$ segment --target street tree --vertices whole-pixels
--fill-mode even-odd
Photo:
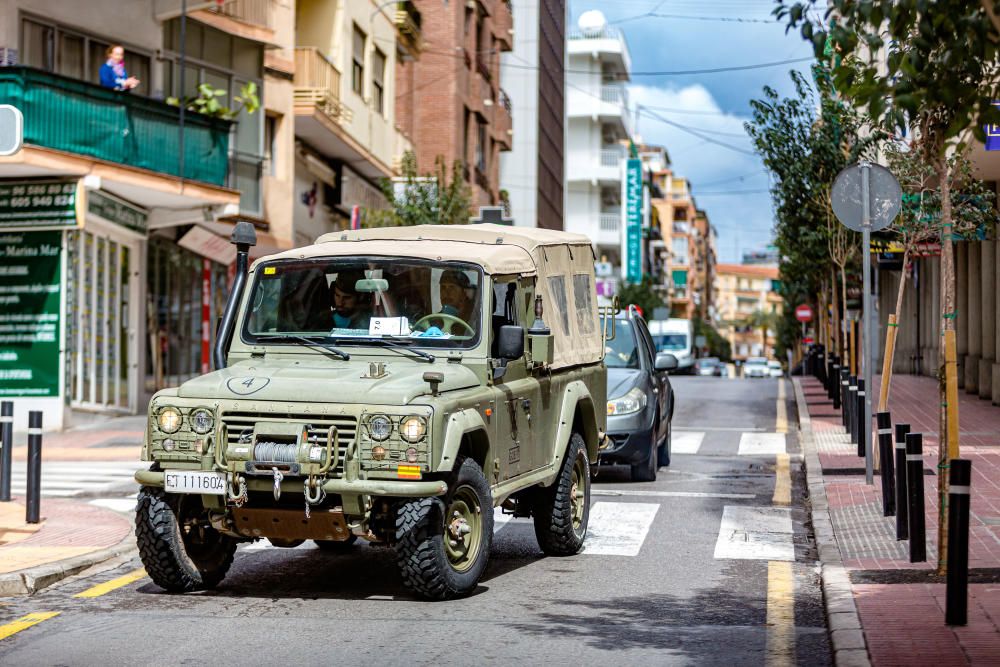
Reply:
[[[424,224],[467,224],[472,203],[470,189],[463,176],[461,163],[455,160],[449,169],[442,155],[435,158],[435,170],[431,173],[420,174],[417,169],[416,157],[412,151],[407,151],[402,158],[401,177],[397,179],[384,179],[382,183],[383,194],[391,206],[386,209],[366,209],[364,219],[364,227],[410,226]]]
[[[958,456],[957,367],[955,344],[956,295],[952,231],[955,224],[951,193],[955,175],[948,155],[963,152],[972,138],[985,141],[985,125],[1000,122],[1000,113],[992,103],[1000,97],[1000,2],[989,0],[821,0],[779,0],[774,14],[791,28],[799,28],[804,39],[812,42],[817,59],[827,61],[826,53],[832,50],[831,64],[835,88],[856,107],[865,111],[873,125],[892,132],[908,130],[919,137],[920,159],[934,166],[941,205],[941,382],[939,506],[939,571],[945,571],[948,460]]]
[[[775,312],[762,309],[755,309],[744,322],[750,326],[761,331],[761,335],[763,356],[768,356],[767,344],[769,333],[775,331],[778,321],[779,316]]]

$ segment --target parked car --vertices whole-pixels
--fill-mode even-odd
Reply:
[[[667,373],[677,368],[677,358],[669,353],[655,353],[654,345],[645,321],[633,308],[616,316],[616,337],[605,342],[605,362],[608,371],[607,431],[610,445],[599,451],[599,462],[629,464],[633,481],[655,481],[658,467],[670,465],[671,423],[674,405],[674,396]]]
[[[743,363],[743,377],[748,378],[758,377],[765,378],[770,376],[770,370],[768,366],[768,361],[762,357],[750,357]]]
[[[724,366],[717,357],[705,357],[698,359],[695,363],[695,369],[696,375],[703,376],[722,376],[725,370]]]
[[[767,364],[769,371],[771,377],[776,378],[780,378],[784,376],[784,371],[780,362],[775,360],[770,360]]]

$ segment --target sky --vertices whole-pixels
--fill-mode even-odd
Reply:
[[[645,143],[665,146],[675,174],[689,178],[698,207],[706,211],[718,234],[718,261],[739,264],[743,252],[764,249],[771,242],[773,217],[767,174],[742,126],[750,117],[750,100],[761,98],[763,86],[770,86],[783,95],[792,93],[790,69],[808,72],[809,62],[716,74],[633,76],[630,85],[631,105],[641,105],[637,132]],[[622,30],[630,52],[633,72],[679,71],[748,65],[812,57],[811,47],[795,30],[786,34],[784,25],[775,22],[770,14],[775,0],[569,0],[569,27],[576,27],[579,16],[587,10],[600,9],[610,24]],[[656,115],[697,132],[702,138],[652,116]],[[703,139],[710,136],[717,144]]]

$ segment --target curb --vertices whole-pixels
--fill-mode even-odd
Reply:
[[[834,665],[848,667],[869,667],[870,663],[866,642],[855,603],[850,581],[836,540],[830,515],[820,463],[813,436],[807,405],[800,382],[797,378],[792,378],[799,419],[800,439],[806,466],[806,479],[810,502],[810,513],[819,555],[825,612],[833,651]]]
[[[130,558],[138,553],[134,536],[130,533],[115,546],[80,555],[54,562],[0,575],[0,597],[27,596],[87,569],[117,557],[126,557]]]

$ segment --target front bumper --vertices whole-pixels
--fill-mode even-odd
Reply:
[[[648,408],[634,415],[628,415],[616,418],[608,417],[608,437],[612,444],[608,448],[599,451],[600,462],[636,464],[640,463],[648,457],[653,445],[654,426],[653,421],[653,411]]]
[[[327,479],[323,482],[322,487],[327,494],[380,496],[395,497],[429,497],[445,495],[449,489],[444,481],[416,481]],[[160,488],[164,487],[164,472],[160,471],[138,470],[133,477],[140,485]],[[247,482],[248,489],[254,491],[265,491],[273,489],[273,480],[269,477],[248,477]],[[301,478],[294,478],[281,482],[282,493],[302,493],[303,487]]]

